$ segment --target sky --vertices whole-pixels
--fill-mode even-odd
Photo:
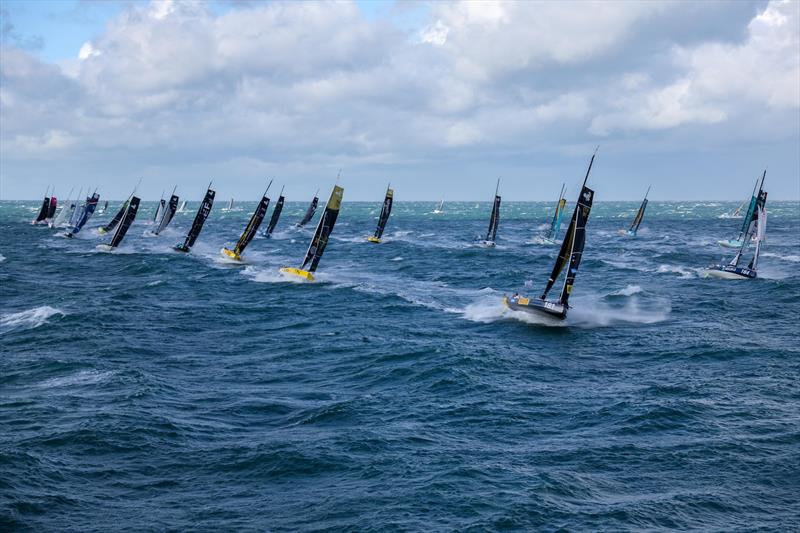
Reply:
[[[651,200],[745,200],[755,179],[767,168],[766,188],[773,200],[800,200],[800,1],[565,1],[561,2],[401,1],[284,2],[238,1],[2,0],[0,12],[0,199],[36,199],[52,186],[63,197],[73,187],[97,187],[102,198],[123,199],[141,177],[140,196],[153,200],[176,185],[183,198],[199,199],[212,178],[220,197],[257,200],[269,178],[286,187],[286,200],[306,200],[318,188],[328,191],[339,173],[346,200],[380,202],[387,183],[392,182],[396,200],[491,200],[498,177],[504,200],[555,200],[563,183],[576,195],[592,152],[599,147],[589,183],[599,200],[639,200],[651,184]]]

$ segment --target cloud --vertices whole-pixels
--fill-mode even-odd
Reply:
[[[421,167],[438,161],[528,159],[534,151],[570,155],[601,139],[621,145],[637,134],[638,149],[661,146],[666,134],[695,127],[712,128],[724,140],[727,125],[771,117],[774,130],[798,136],[791,112],[800,107],[800,24],[797,2],[687,4],[680,2],[502,2],[457,1],[434,3],[417,26],[393,25],[388,17],[369,19],[351,2],[286,2],[238,4],[219,14],[203,2],[157,1],[131,7],[61,64],[47,64],[8,37],[3,38],[0,68],[0,154],[7,161],[25,162],[34,158],[69,156],[106,165],[147,161],[157,168],[215,167],[236,161],[236,168],[284,168],[311,173],[309,162],[360,165],[414,164]],[[749,141],[740,131],[736,142]]]

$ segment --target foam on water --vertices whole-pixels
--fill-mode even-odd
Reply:
[[[59,309],[46,305],[35,307],[35,308],[19,312],[0,315],[0,333],[6,333],[17,330],[24,330],[37,328],[47,323],[49,318],[55,315],[65,316],[65,313]]]

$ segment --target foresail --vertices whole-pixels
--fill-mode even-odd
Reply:
[[[571,293],[575,278],[581,261],[586,239],[586,226],[593,202],[594,191],[584,186],[579,197],[574,216],[574,225],[571,224],[573,234],[570,240],[572,241],[572,248],[569,261],[569,267],[565,279],[560,298],[560,302],[566,306]]]
[[[330,197],[323,214],[319,222],[301,268],[310,272],[314,272],[325,249],[339,213],[341,203],[343,194],[343,188],[339,186],[334,186]]]
[[[236,245],[234,252],[240,255],[252,240],[261,224],[269,206],[270,200],[267,196],[263,196]]]
[[[110,243],[111,248],[117,247],[122,241],[128,230],[132,224],[137,214],[140,203],[140,199],[134,195],[127,203],[128,204],[121,221]]]

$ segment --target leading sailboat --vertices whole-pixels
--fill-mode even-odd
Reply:
[[[501,196],[498,194],[499,190],[499,178],[497,182],[489,224],[485,239],[480,242],[481,245],[487,247],[495,247],[496,243],[496,237],[499,224],[499,212],[501,201]]]
[[[649,185],[647,191],[638,211],[629,229],[620,229],[619,234],[624,236],[635,237],[642,222],[644,215],[648,202],[647,197],[649,193],[650,187]]]
[[[564,319],[570,307],[568,303],[585,245],[586,227],[593,201],[594,191],[586,186],[596,153],[596,149],[591,158],[586,174],[570,223],[553,269],[542,294],[538,299],[526,297],[516,294],[510,297],[504,297],[504,302],[506,306],[515,311],[521,311]],[[547,300],[547,296],[565,266],[568,266],[559,298],[555,300]]]
[[[319,222],[303,262],[300,268],[286,267],[280,269],[280,273],[296,276],[307,281],[314,281],[314,273],[325,249],[339,213],[344,189],[336,184],[332,191],[324,212]]]
[[[381,239],[387,223],[390,216],[393,202],[393,191],[388,184],[383,205],[379,217],[376,229],[373,235],[367,237],[367,241],[378,244],[381,243]]]
[[[753,279],[757,278],[757,267],[761,245],[765,238],[767,216],[765,208],[767,196],[767,191],[760,191],[757,201],[755,219],[754,223],[750,224],[742,240],[742,244],[735,256],[728,264],[719,264],[710,266],[706,271],[706,276],[732,280]],[[755,248],[753,257],[746,267],[739,264],[752,238],[755,242]]]
[[[221,251],[222,255],[235,261],[242,261],[241,255],[247,246],[255,236],[264,218],[269,206],[270,200],[267,193],[273,181],[271,180],[246,227],[243,232],[233,250],[224,247]]]

